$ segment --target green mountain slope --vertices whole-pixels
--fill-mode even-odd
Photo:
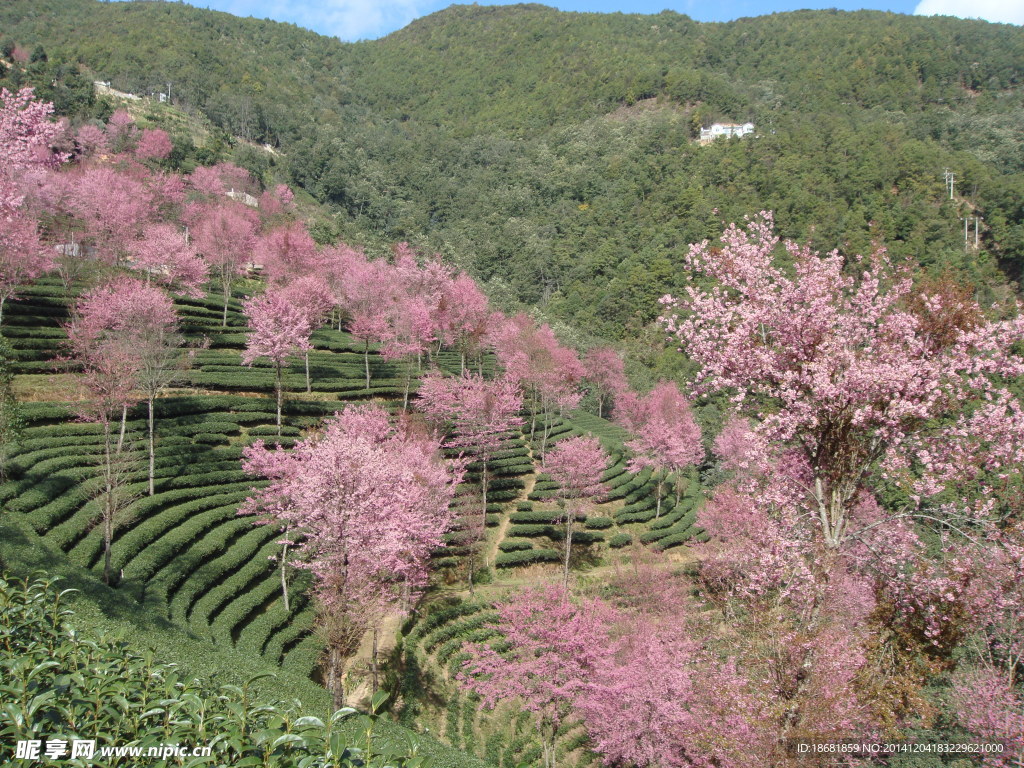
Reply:
[[[168,83],[179,106],[201,112],[233,135],[276,145],[286,153],[290,177],[335,210],[335,222],[325,234],[366,244],[407,239],[450,254],[490,285],[493,295],[537,305],[596,334],[614,337],[646,324],[656,312],[654,298],[679,287],[680,256],[687,243],[720,232],[721,221],[772,208],[783,235],[810,240],[823,249],[865,250],[882,240],[896,257],[937,269],[954,269],[983,288],[1019,276],[1024,260],[1024,30],[1010,25],[870,12],[805,11],[706,25],[668,11],[655,16],[564,13],[539,5],[451,6],[378,41],[348,45],[286,24],[237,18],[176,3],[16,0],[0,8],[1,37],[72,59],[120,89],[141,92]],[[694,141],[698,127],[714,120],[749,120],[757,125],[757,136],[700,148]],[[963,217],[979,216],[980,249],[964,248]],[[957,173],[956,195],[950,200],[942,179],[945,167]]]

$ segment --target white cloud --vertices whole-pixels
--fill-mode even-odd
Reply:
[[[963,18],[979,18],[987,21],[1020,25],[1024,25],[1024,0],[921,0],[913,12],[917,15],[945,15]]]

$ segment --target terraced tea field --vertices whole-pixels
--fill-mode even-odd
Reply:
[[[294,598],[286,612],[281,597],[277,531],[237,515],[238,506],[261,483],[241,471],[243,446],[260,439],[288,445],[347,403],[374,400],[400,410],[409,372],[404,364],[388,362],[341,330],[317,330],[308,362],[297,357],[284,375],[286,398],[280,439],[275,425],[274,378],[270,365],[241,366],[240,355],[247,337],[238,296],[229,305],[227,328],[221,326],[221,309],[216,299],[178,301],[182,329],[194,349],[192,365],[177,386],[155,402],[155,494],[148,495],[145,460],[146,405],[128,409],[123,429],[129,456],[137,455],[123,491],[131,500],[114,530],[111,550],[115,587],[142,607],[193,634],[301,676],[317,679],[318,640],[312,630],[315,609],[304,593],[304,573],[292,573]],[[626,471],[625,432],[607,421],[583,412],[528,430],[506,434],[501,451],[491,459],[488,504],[483,511],[479,495],[480,465],[470,465],[457,499],[463,525],[448,533],[448,545],[434,553],[439,593],[463,590],[473,522],[486,519],[486,539],[478,545],[491,580],[558,573],[564,535],[552,481],[539,465],[545,425],[547,447],[575,434],[597,434],[611,457],[603,478],[609,490],[596,508],[578,518],[581,530],[574,534],[574,566],[584,569],[599,563],[610,552],[638,542],[660,550],[678,546],[701,533],[694,522],[700,495],[695,481],[685,487],[677,504],[670,493],[656,515],[655,480],[648,470],[635,475]],[[99,576],[103,573],[103,539],[97,495],[104,440],[100,426],[78,420],[72,403],[45,398],[52,381],[72,382],[74,367],[63,358],[68,302],[59,283],[43,281],[6,311],[4,332],[15,351],[19,391],[36,394],[21,407],[26,426],[6,483],[0,486],[0,505],[75,564]],[[462,641],[483,637],[486,605],[442,599],[425,607],[424,620],[408,624],[404,644],[451,694],[441,734],[447,741],[503,765],[531,759],[528,719],[510,716],[508,730],[489,732],[472,700],[456,692],[450,680]],[[430,361],[453,373],[461,368],[459,355],[442,351]],[[578,734],[570,727],[560,741],[562,752],[577,755]],[[372,375],[369,389],[364,381],[367,358]]]

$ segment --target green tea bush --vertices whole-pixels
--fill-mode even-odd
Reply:
[[[531,541],[523,539],[506,539],[499,544],[499,549],[503,552],[508,552],[526,550],[533,548],[533,544]]]
[[[125,643],[75,633],[67,624],[73,614],[63,606],[69,591],[58,592],[52,583],[41,578],[19,582],[0,576],[0,698],[4,703],[0,724],[0,760],[11,765],[18,740],[95,740],[98,749],[109,746],[146,748],[172,744],[211,746],[209,757],[159,757],[145,761],[151,768],[273,766],[277,768],[381,768],[385,766],[424,767],[415,741],[399,752],[374,749],[375,712],[385,703],[382,695],[374,698],[371,715],[362,715],[351,709],[340,710],[326,721],[300,714],[297,701],[290,704],[253,702],[248,685],[216,687],[202,680],[182,678],[172,665],[158,663],[151,654],[133,654]],[[138,765],[138,757],[104,756],[102,765],[112,768]],[[100,765],[90,759],[80,758],[65,761],[68,766]],[[353,746],[353,734],[359,734],[359,748]]]
[[[495,559],[495,567],[514,567],[546,562],[559,562],[563,554],[553,549],[531,549],[533,550],[499,553]]]

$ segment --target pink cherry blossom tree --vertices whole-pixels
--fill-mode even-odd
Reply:
[[[696,765],[714,765],[729,768],[778,764],[778,737],[771,727],[772,706],[740,671],[735,659],[720,660],[712,643],[702,638],[700,625],[694,621],[701,611],[689,596],[684,584],[653,564],[642,563],[634,571],[613,575],[610,590],[616,596],[614,610],[605,613],[605,632],[616,639],[603,663],[592,674],[575,698],[575,710],[583,719],[595,749],[608,764],[686,768]]]
[[[664,484],[669,473],[676,473],[676,503],[679,502],[681,472],[687,467],[699,463],[704,455],[700,429],[693,417],[690,406],[674,383],[660,381],[647,395],[640,397],[631,392],[620,393],[616,414],[617,421],[637,437],[625,444],[634,454],[628,465],[630,472],[637,472],[646,467],[651,467],[657,477],[657,498],[656,517],[660,516]]]
[[[442,545],[442,536],[451,524],[450,504],[462,471],[439,458],[439,442],[403,422],[391,423],[385,410],[376,406],[350,407],[327,422],[319,433],[298,442],[291,453],[280,453],[279,464],[269,464],[261,441],[245,450],[247,469],[270,475],[272,483],[252,497],[242,511],[268,514],[286,528],[303,557],[296,565],[311,570],[315,579],[314,592],[322,608],[321,621],[327,640],[325,676],[337,709],[344,705],[343,661],[355,651],[365,631],[388,605],[408,605],[410,593],[425,586],[430,550]]]
[[[203,297],[202,287],[208,278],[208,266],[197,254],[195,248],[187,242],[185,235],[176,225],[168,223],[156,223],[145,226],[141,239],[129,243],[128,250],[133,268],[145,273],[147,282],[153,281],[165,285],[179,293],[196,298]]]
[[[283,287],[280,292],[293,306],[306,314],[311,330],[315,330],[321,326],[335,305],[335,299],[329,283],[322,273],[316,272],[296,278]],[[304,351],[304,356],[307,393],[311,392],[311,382],[309,364],[309,353],[311,348]]]
[[[602,475],[608,463],[608,457],[599,440],[592,436],[576,436],[558,442],[547,458],[546,469],[558,486],[565,522],[565,536],[563,570],[563,588],[568,589],[569,571],[574,524],[576,516],[586,511],[588,504],[597,496],[606,493],[608,489],[602,482]]]
[[[21,211],[15,211],[8,213],[0,212],[0,323],[2,323],[5,301],[16,298],[21,288],[42,275],[54,266],[50,255],[41,244],[36,222],[32,217]]]
[[[134,150],[135,157],[140,160],[162,160],[167,158],[173,150],[173,145],[167,133],[160,129],[143,129]]]
[[[382,260],[369,261],[360,252],[346,248],[340,248],[328,253],[330,268],[330,278],[340,310],[349,317],[349,331],[354,338],[363,342],[363,351],[366,389],[370,389],[371,375],[369,359],[369,347],[372,342],[382,343],[390,338],[390,325],[387,310],[390,306],[394,288],[394,279],[389,265]]]
[[[3,87],[0,91],[0,322],[5,301],[15,297],[20,287],[35,279],[54,265],[40,244],[37,223],[32,214],[23,208],[24,196],[19,188],[27,171],[53,169],[68,157],[51,149],[62,129],[50,120],[53,110],[52,104],[35,100],[33,88],[25,88],[13,93]]]
[[[250,327],[250,335],[242,355],[242,363],[250,366],[258,359],[266,356],[275,366],[276,420],[279,437],[281,432],[283,391],[283,368],[288,358],[295,354],[309,349],[311,329],[309,315],[293,304],[278,290],[271,290],[261,296],[254,297],[244,303],[244,312]]]
[[[1012,578],[998,579],[992,589],[978,591],[985,578],[976,566],[994,546],[986,541],[1014,508],[999,490],[1024,459],[1019,403],[1001,382],[1024,371],[1014,346],[1024,335],[1024,320],[1013,310],[993,321],[973,301],[914,288],[908,275],[893,268],[883,253],[847,263],[837,252],[823,256],[786,242],[784,265],[767,214],[743,228],[729,227],[715,253],[706,242],[691,247],[687,266],[713,280],[691,284],[684,299],[663,301],[674,312],[662,320],[700,367],[697,392],[729,391],[741,418],[730,421],[715,444],[729,478],[701,511],[699,519],[711,538],[701,555],[700,579],[753,651],[745,666],[771,669],[771,679],[787,681],[789,708],[775,726],[784,734],[797,727],[822,733],[837,723],[851,725],[850,732],[876,733],[884,722],[899,722],[928,678],[928,663],[948,666],[965,639],[999,635],[1000,611],[988,619],[982,605],[1014,605]],[[875,483],[882,477],[908,493],[909,505],[883,510],[874,498]],[[940,535],[926,546],[914,524],[938,523]],[[879,691],[903,691],[899,696],[879,696]],[[819,705],[799,704],[810,694]],[[880,687],[861,688],[869,677]],[[972,606],[975,593],[987,596]]]
[[[573,704],[597,671],[605,665],[613,645],[606,631],[608,607],[595,600],[572,601],[564,589],[555,586],[521,593],[497,606],[498,619],[490,626],[499,633],[497,639],[488,644],[468,644],[464,647],[473,656],[465,664],[459,679],[462,686],[479,694],[485,707],[494,707],[498,701],[515,698],[523,709],[532,713],[543,750],[544,768],[555,768],[555,739],[558,728],[571,712]]]
[[[259,224],[257,215],[242,204],[225,203],[195,210],[195,223],[192,229],[192,236],[196,249],[210,265],[220,287],[223,300],[222,326],[227,327],[228,304],[230,299],[232,283],[236,276],[244,273],[251,254]]]
[[[977,669],[960,671],[953,679],[953,704],[960,723],[979,738],[987,742],[1002,745],[1002,753],[985,755],[982,764],[987,768],[1008,768],[1021,764],[1024,759],[1024,700],[1002,671],[988,665]]]
[[[595,347],[588,350],[583,361],[586,381],[590,383],[590,388],[598,403],[598,416],[603,417],[616,398],[629,390],[629,385],[625,373],[623,357],[611,347]]]
[[[581,397],[578,386],[584,375],[584,370],[575,352],[560,345],[548,324],[538,326],[526,314],[519,314],[496,326],[491,333],[491,342],[500,363],[508,377],[520,383],[527,393],[532,416],[531,427],[531,441],[535,436],[538,416],[543,415],[541,451],[543,457],[555,416],[578,406]]]
[[[117,518],[131,498],[125,492],[124,419],[128,405],[135,399],[134,390],[144,383],[150,404],[150,480],[152,489],[153,449],[152,388],[168,358],[168,350],[176,348],[181,341],[176,332],[176,316],[172,303],[162,291],[131,278],[122,278],[84,294],[78,301],[72,320],[67,329],[71,356],[82,365],[84,385],[90,400],[81,408],[83,418],[102,423],[104,438],[101,509],[104,538],[104,581],[110,583],[111,542]],[[122,419],[121,435],[115,442],[111,422],[120,411]]]
[[[198,166],[190,176],[190,183],[196,191],[209,196],[218,197],[226,195],[233,198],[250,193],[254,190],[255,183],[247,170],[228,162],[224,162],[211,166]]]
[[[489,463],[505,442],[508,433],[522,427],[522,396],[517,384],[507,379],[485,380],[482,376],[464,373],[459,377],[445,377],[435,373],[422,378],[418,394],[417,406],[446,433],[445,444],[450,449],[464,451],[474,460],[480,462],[481,507],[480,524],[474,528],[478,531],[485,531],[486,521],[489,475]],[[470,556],[469,585],[473,590],[473,555]]]
[[[102,261],[111,265],[120,265],[127,254],[129,243],[138,237],[151,212],[154,195],[142,179],[108,166],[85,167],[76,175],[69,202],[71,211],[82,224],[87,245],[93,248]]]
[[[318,273],[322,270],[323,260],[317,250],[315,243],[309,235],[304,224],[300,222],[292,222],[265,233],[257,238],[253,250],[253,260],[263,266],[263,272],[272,284],[282,284],[302,276]]]
[[[792,272],[778,263],[771,215],[764,213],[744,229],[730,225],[714,253],[708,241],[691,246],[685,265],[690,273],[711,278],[712,285],[691,283],[684,298],[665,297],[663,323],[701,367],[696,386],[698,392],[734,389],[738,408],[757,422],[754,428],[772,443],[796,448],[791,460],[801,464],[809,492],[803,501],[818,522],[818,533],[829,548],[838,549],[850,536],[849,513],[873,468],[881,460],[893,476],[900,475],[928,437],[924,429],[931,419],[951,415],[954,405],[978,398],[1007,404],[990,416],[998,422],[1011,418],[1010,397],[993,378],[1024,373],[1024,359],[1012,352],[1013,344],[1024,335],[1024,317],[1020,313],[1008,320],[986,321],[978,310],[975,321],[953,330],[950,340],[939,344],[928,332],[921,316],[905,308],[914,289],[909,276],[894,269],[883,252],[853,261],[856,277],[838,252],[823,256],[789,241],[784,244]],[[966,414],[935,436],[934,444],[960,445]],[[921,298],[930,312],[941,312],[942,295]]]
[[[477,284],[469,275],[463,272],[458,274],[454,279],[446,280],[442,285],[436,309],[438,334],[442,343],[458,350],[460,354],[462,371],[465,371],[467,356],[478,356],[482,354],[493,316],[486,297]]]

